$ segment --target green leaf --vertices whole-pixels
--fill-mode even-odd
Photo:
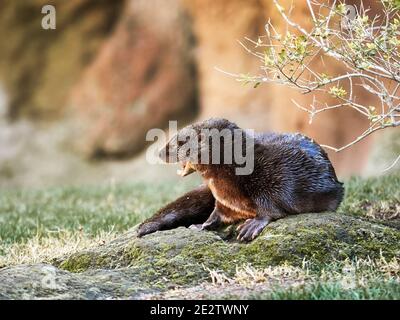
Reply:
[[[287,58],[287,54],[285,49],[282,49],[280,53],[278,54],[279,60],[280,63],[284,63],[285,62]]]
[[[344,88],[336,86],[332,86],[334,87],[331,87],[329,93],[333,96],[338,98],[342,98],[346,96],[347,92]]]
[[[264,52],[264,62],[265,66],[267,66],[271,67],[275,65],[275,61],[274,61],[271,48],[267,48]]]

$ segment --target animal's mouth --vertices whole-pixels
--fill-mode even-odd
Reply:
[[[184,177],[196,171],[195,169],[190,162],[183,162],[181,163],[182,169],[177,169],[177,174],[181,176],[182,177]]]

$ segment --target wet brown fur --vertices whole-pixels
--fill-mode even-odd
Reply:
[[[170,229],[179,226],[185,226],[201,224],[200,228],[210,230],[216,229],[222,224],[231,223],[242,220],[247,220],[239,228],[239,239],[243,241],[249,241],[255,238],[271,221],[285,217],[289,215],[310,212],[335,211],[343,198],[343,188],[336,175],[327,155],[320,146],[308,138],[299,134],[271,134],[256,135],[254,150],[254,171],[248,175],[235,175],[236,164],[190,164],[194,169],[202,175],[205,184],[179,198],[162,209],[154,216],[144,222],[139,228],[139,237],[158,230]],[[198,130],[204,127],[221,129],[228,128],[240,129],[234,124],[224,119],[211,119],[192,126]],[[169,144],[164,149],[168,151]]]
[[[193,224],[200,224],[207,220],[207,219],[215,208],[215,199],[207,185],[204,184],[186,193],[174,201],[162,208],[155,214],[140,225],[138,233],[138,236],[142,236],[146,234],[161,230],[173,229],[179,226],[183,226],[187,227]]]

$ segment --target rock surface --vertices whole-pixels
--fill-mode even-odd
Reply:
[[[135,0],[126,2],[123,13],[114,33],[101,49],[95,60],[85,73],[81,81],[75,86],[70,103],[81,126],[79,137],[83,137],[80,144],[80,149],[89,156],[126,156],[140,151],[146,143],[145,139],[147,131],[153,128],[163,128],[168,124],[168,120],[180,120],[195,116],[197,105],[195,66],[191,48],[193,44],[189,20],[182,9],[178,0],[169,1],[157,0]]]
[[[0,53],[0,85],[6,93],[9,106],[8,113],[15,118],[22,115],[43,119],[56,118],[62,114],[71,86],[76,83],[83,69],[90,63],[104,40],[109,36],[110,32],[118,19],[123,5],[123,0],[108,1],[74,0],[70,1],[56,0],[50,2],[56,9],[56,30],[44,30],[40,24],[44,16],[41,12],[43,6],[50,3],[45,0],[33,0],[31,1],[0,1],[0,38],[2,42]]]
[[[229,275],[234,273],[237,266],[248,264],[259,268],[287,263],[297,267],[306,259],[322,266],[330,261],[358,257],[380,257],[390,258],[400,254],[400,231],[394,228],[344,215],[329,213],[321,214],[305,214],[291,217],[274,222],[253,242],[245,244],[236,242],[234,228],[230,227],[217,233],[192,230],[182,227],[178,229],[159,232],[138,239],[134,228],[114,241],[94,249],[76,253],[45,264],[13,266],[0,270],[0,298],[7,299],[88,299],[151,298],[174,288],[183,288],[201,291],[204,296],[213,291],[199,285],[209,279],[209,270],[220,270]]]
[[[41,29],[41,7],[48,3],[44,0],[0,1],[0,37],[8,40],[0,52],[0,114],[5,113],[14,118],[25,116],[46,121],[52,119],[61,124],[71,113],[77,125],[68,129],[64,136],[68,146],[77,142],[81,151],[87,156],[128,157],[143,149],[146,144],[145,133],[151,128],[165,128],[167,120],[184,120],[180,124],[200,113],[202,118],[213,116],[227,117],[241,126],[257,130],[300,131],[322,144],[338,147],[347,144],[360,134],[366,123],[354,110],[348,108],[320,114],[310,126],[308,114],[295,107],[292,98],[305,107],[312,102],[313,95],[296,94],[294,90],[281,86],[263,85],[256,89],[249,86],[244,87],[232,78],[214,69],[215,66],[232,73],[259,73],[260,61],[244,50],[236,41],[248,37],[254,39],[265,34],[264,24],[270,19],[280,31],[286,28],[271,0],[216,0],[130,0],[100,1],[78,0],[68,1],[56,0],[52,2],[57,10],[57,30],[45,30]],[[344,152],[329,154],[339,175],[343,176],[362,172],[373,142],[371,136]],[[293,18],[307,27],[311,21],[306,2],[298,2],[293,11]],[[312,65],[317,70],[334,75],[341,70],[337,63],[328,61]],[[376,105],[374,99],[355,88],[355,94],[362,105]],[[375,1],[370,1],[371,12],[377,12]],[[288,8],[292,1],[282,0],[281,4]],[[329,98],[324,96],[323,101],[329,103]],[[353,0],[347,4],[360,3]],[[1,100],[6,101],[3,108]]]

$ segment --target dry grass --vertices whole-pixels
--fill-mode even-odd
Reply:
[[[302,268],[292,266],[287,263],[279,266],[269,266],[263,269],[259,269],[255,268],[250,265],[245,265],[240,267],[236,267],[236,271],[234,277],[229,277],[222,271],[206,269],[210,272],[211,283],[216,286],[222,286],[234,284],[242,285],[247,287],[262,283],[278,283],[282,284],[294,281],[304,283],[305,280],[309,278],[309,273],[308,269],[304,267]]]
[[[228,299],[232,298],[269,299],[398,299],[400,288],[400,258],[394,258],[389,261],[382,257],[378,259],[360,259],[348,260],[340,262],[336,261],[328,264],[322,269],[304,260],[302,267],[297,267],[286,264],[278,266],[269,266],[263,269],[255,268],[250,265],[238,266],[234,275],[229,275],[219,270],[213,270],[205,268],[210,273],[210,281],[204,282],[196,286],[187,288],[178,287],[159,294],[144,294],[140,299]]]
[[[400,219],[400,203],[392,203],[388,201],[379,201],[372,203],[368,201],[367,201],[362,205],[362,209],[364,209],[366,217],[383,220],[391,220]]]
[[[357,259],[333,262],[322,269],[316,271],[315,266],[304,260],[302,267],[298,267],[292,266],[286,263],[279,266],[269,266],[264,269],[258,269],[248,265],[237,267],[234,277],[229,277],[221,271],[206,269],[210,272],[211,284],[218,286],[222,286],[229,284],[253,285],[258,283],[275,281],[276,282],[287,282],[289,279],[298,283],[302,283],[306,280],[337,281],[347,280],[347,278],[360,280],[361,284],[365,280],[370,280],[378,277],[391,278],[400,282],[400,257],[394,257],[390,260],[386,260],[382,255],[380,258],[375,260],[370,258],[362,259]]]
[[[72,253],[104,244],[114,239],[117,234],[112,231],[100,231],[99,234],[93,237],[85,233],[81,230],[78,232],[62,230],[64,231],[58,231],[55,235],[48,237],[44,237],[38,236],[31,238],[25,242],[21,243],[17,243],[3,247],[2,250],[5,254],[0,256],[0,268],[2,267],[23,264],[30,264],[48,262],[55,258],[61,257]]]
[[[255,288],[261,284],[271,286],[276,285],[294,288],[315,283],[338,283],[345,290],[357,288],[367,288],[371,282],[378,281],[395,281],[400,285],[400,260],[399,256],[387,261],[382,255],[379,259],[357,259],[352,260],[348,259],[341,262],[333,262],[322,269],[318,270],[308,262],[304,261],[302,267],[297,267],[286,264],[278,266],[269,266],[263,269],[258,269],[248,265],[237,267],[234,275],[230,277],[221,271],[206,269],[210,272],[211,285],[221,287],[228,287],[234,285],[239,285],[248,289]]]

